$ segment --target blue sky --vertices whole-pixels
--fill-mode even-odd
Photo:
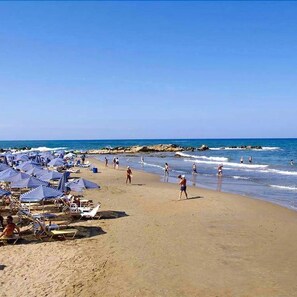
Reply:
[[[0,139],[101,139],[124,138],[203,138],[296,137],[297,85],[297,2],[83,2],[68,2],[0,2]]]

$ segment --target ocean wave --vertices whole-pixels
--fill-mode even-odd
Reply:
[[[18,150],[13,152],[12,154],[28,153],[31,152],[44,152],[51,151],[64,150],[68,148],[66,147],[58,147],[54,148],[42,147],[35,147],[37,148],[33,148],[26,150]]]
[[[236,179],[240,179],[247,180],[251,178],[247,177],[237,176],[232,176],[232,178]]]
[[[141,163],[143,165],[151,167],[161,168],[160,169],[164,170],[164,167],[160,166],[161,165],[154,164],[143,162],[138,162]]]
[[[188,154],[180,152],[177,152],[176,155],[178,155],[182,157],[187,157],[191,158],[207,160],[223,162],[228,162],[228,158],[222,157],[214,157],[200,156]]]
[[[271,173],[283,175],[288,175],[297,176],[297,172],[295,171],[288,171],[282,170],[272,169],[268,169],[266,170],[262,170],[262,172],[267,173]]]
[[[287,186],[273,185],[269,185],[270,187],[286,190],[297,191],[297,187],[295,186]]]
[[[249,164],[236,163],[228,162],[227,163],[214,161],[208,161],[200,160],[194,159],[196,160],[190,160],[186,159],[183,161],[190,162],[198,163],[202,164],[215,165],[223,164],[223,166],[227,166],[240,168],[257,169],[263,169],[268,167],[268,165]]]
[[[268,151],[281,150],[281,148],[279,147],[262,147],[262,149],[255,149],[257,148],[249,149],[237,147],[236,148],[226,147],[221,147],[217,148],[213,147],[214,148],[208,148],[211,150],[227,150],[234,151],[239,150],[237,151],[241,150],[248,151],[250,150],[255,151]]]

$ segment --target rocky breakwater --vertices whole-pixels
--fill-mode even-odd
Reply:
[[[173,152],[190,151],[194,151],[195,149],[196,148],[188,147],[183,147],[173,144],[157,144],[159,145],[145,146],[136,146],[124,147],[104,148],[96,150],[90,150],[89,149],[88,154],[120,154],[127,153],[131,154],[136,153],[145,153],[166,152]]]

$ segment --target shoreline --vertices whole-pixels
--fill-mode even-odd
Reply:
[[[75,222],[71,227],[82,226],[103,229],[100,234],[87,238],[64,241],[54,241],[1,247],[0,264],[6,267],[0,271],[2,281],[0,289],[1,296],[83,296],[130,297],[134,296],[213,297],[251,297],[258,296],[265,297],[294,296],[297,289],[295,278],[297,271],[297,261],[294,255],[297,248],[297,240],[294,235],[297,231],[297,217],[295,211],[287,209],[271,203],[234,194],[216,192],[212,190],[190,187],[188,193],[191,199],[178,201],[179,185],[160,182],[157,175],[133,170],[132,185],[125,185],[125,169],[105,168],[101,161],[88,159],[99,168],[99,173],[93,173],[88,169],[82,169],[78,175],[99,184],[102,188],[84,192],[85,197],[101,203],[101,211],[124,211],[127,215],[120,218],[82,221]]]
[[[205,187],[202,186],[192,185],[193,182],[189,179],[187,179],[187,187],[192,187],[197,189],[214,191],[215,192],[228,194],[233,195],[238,195],[245,198],[257,200],[273,204],[278,206],[292,211],[296,213],[297,212],[297,208],[292,206],[286,205],[265,199],[265,197],[248,195],[249,194],[240,193],[233,190],[227,191],[229,190],[221,190],[219,191],[213,188],[205,186]],[[140,168],[141,169],[135,169],[131,168],[135,171],[154,175],[159,178],[158,179],[160,183],[166,184],[168,183],[177,185],[177,181],[176,183],[171,180],[176,179],[178,174],[176,174],[176,176],[172,176],[174,175],[169,176],[168,182],[163,182],[162,179],[164,176],[155,172],[150,172]],[[92,159],[98,161],[103,167],[105,162],[99,159],[98,159],[100,155],[99,154],[97,159],[94,155],[89,155],[89,159]],[[124,170],[124,166],[120,166],[121,169]],[[110,167],[113,164],[109,164]],[[221,177],[224,178],[224,176]]]

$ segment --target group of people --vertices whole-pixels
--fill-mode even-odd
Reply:
[[[249,161],[250,165],[253,161],[253,159],[251,155],[248,159],[248,163]],[[244,163],[244,158],[242,157],[241,156],[240,161],[241,164]]]

